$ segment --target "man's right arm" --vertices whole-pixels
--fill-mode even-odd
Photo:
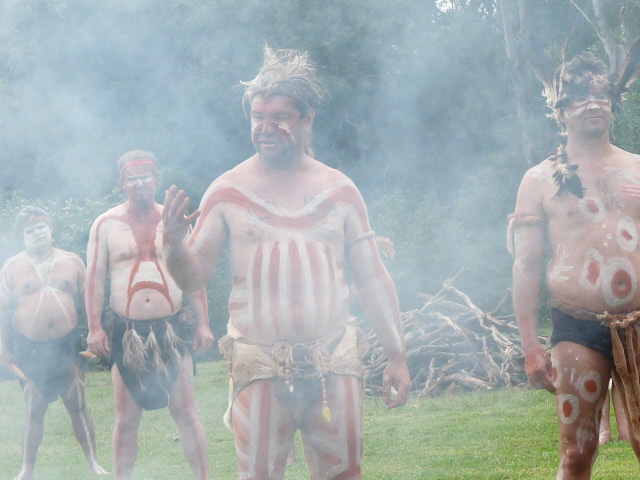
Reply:
[[[13,309],[12,292],[8,268],[6,262],[0,271],[0,364],[8,363],[11,357],[11,349],[9,343],[11,336],[11,325]]]
[[[108,267],[108,252],[105,232],[106,224],[100,216],[94,223],[91,229],[87,250],[87,264],[85,292],[85,306],[87,315],[88,329],[87,343],[89,351],[101,356],[108,356],[110,349],[109,341],[101,323],[102,312],[104,305],[105,286]]]
[[[201,204],[201,208],[190,215],[186,215],[190,203],[184,192],[173,185],[166,193],[163,211],[164,237],[163,238],[167,268],[178,285],[185,293],[192,293],[204,287],[213,274],[226,243],[227,237],[227,230],[219,206],[215,206],[215,189],[210,188],[205,194]],[[188,242],[186,238],[189,231],[190,222],[198,218],[194,231],[189,237]]]
[[[514,237],[513,292],[513,304],[515,316],[519,327],[525,358],[525,369],[531,385],[535,388],[543,388],[555,394],[555,388],[551,376],[551,365],[550,358],[539,341],[538,332],[538,315],[541,295],[544,258],[544,250],[546,234],[545,215],[542,205],[541,187],[539,181],[527,174],[520,185],[513,219],[514,225],[513,233]]]

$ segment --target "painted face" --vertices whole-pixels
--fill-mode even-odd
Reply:
[[[311,125],[310,116],[302,118],[294,100],[286,96],[276,95],[267,97],[259,95],[251,101],[251,134],[253,144],[260,156],[266,160],[274,160],[285,159],[294,153],[304,151],[305,139],[310,132]]]
[[[23,241],[27,251],[32,251],[50,247],[51,245],[52,234],[51,229],[47,223],[43,221],[38,221],[30,224],[23,230]]]
[[[570,123],[583,130],[600,132],[603,128],[607,129],[611,120],[612,113],[611,106],[611,100],[605,88],[598,85],[591,86],[587,95],[574,97],[564,112],[565,121],[569,127]]]
[[[157,187],[157,179],[152,167],[146,165],[128,167],[124,170],[123,179],[123,187],[129,200],[133,202],[144,202],[153,201]]]

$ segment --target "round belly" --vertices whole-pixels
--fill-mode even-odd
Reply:
[[[76,327],[78,321],[78,317],[75,305],[71,296],[58,291],[54,291],[58,296],[47,295],[46,292],[42,292],[42,297],[39,301],[35,299],[20,302],[15,311],[13,319],[13,326],[16,332],[33,341],[46,341],[64,337]]]

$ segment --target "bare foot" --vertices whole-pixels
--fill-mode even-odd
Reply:
[[[27,471],[24,467],[21,471],[13,480],[32,480],[33,478],[33,471]]]
[[[109,473],[109,472],[105,470],[105,469],[95,462],[89,468],[90,472],[95,475],[105,475]]]

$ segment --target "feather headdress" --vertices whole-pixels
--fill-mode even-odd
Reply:
[[[611,64],[609,68],[591,52],[583,52],[570,61],[566,62],[567,41],[561,49],[562,64],[552,74],[548,62],[542,61],[535,62],[530,57],[529,62],[536,76],[543,84],[543,92],[548,106],[552,111],[549,116],[555,118],[561,131],[561,140],[559,148],[547,159],[555,163],[554,181],[558,186],[557,196],[570,192],[582,198],[584,190],[577,174],[578,165],[569,165],[569,159],[566,153],[566,135],[563,124],[559,120],[561,112],[567,107],[573,98],[587,93],[590,86],[595,84],[604,87],[610,95],[612,111],[617,111],[624,99],[624,95],[640,75],[640,37],[633,42],[625,56],[625,48],[618,44],[612,53]]]
[[[329,95],[325,86],[321,83],[316,74],[316,70],[310,60],[308,52],[303,52],[291,49],[280,49],[274,50],[265,44],[263,65],[254,79],[246,82],[241,82],[245,89],[243,100],[243,106],[246,113],[252,99],[257,95],[285,95],[297,101],[301,112],[304,116],[309,108],[315,108]]]
[[[614,105],[621,103],[624,99],[624,95],[635,81],[640,77],[640,37],[638,37],[631,46],[624,60],[620,64],[620,69],[612,72],[611,77],[614,87],[613,91],[614,95],[613,101]]]

